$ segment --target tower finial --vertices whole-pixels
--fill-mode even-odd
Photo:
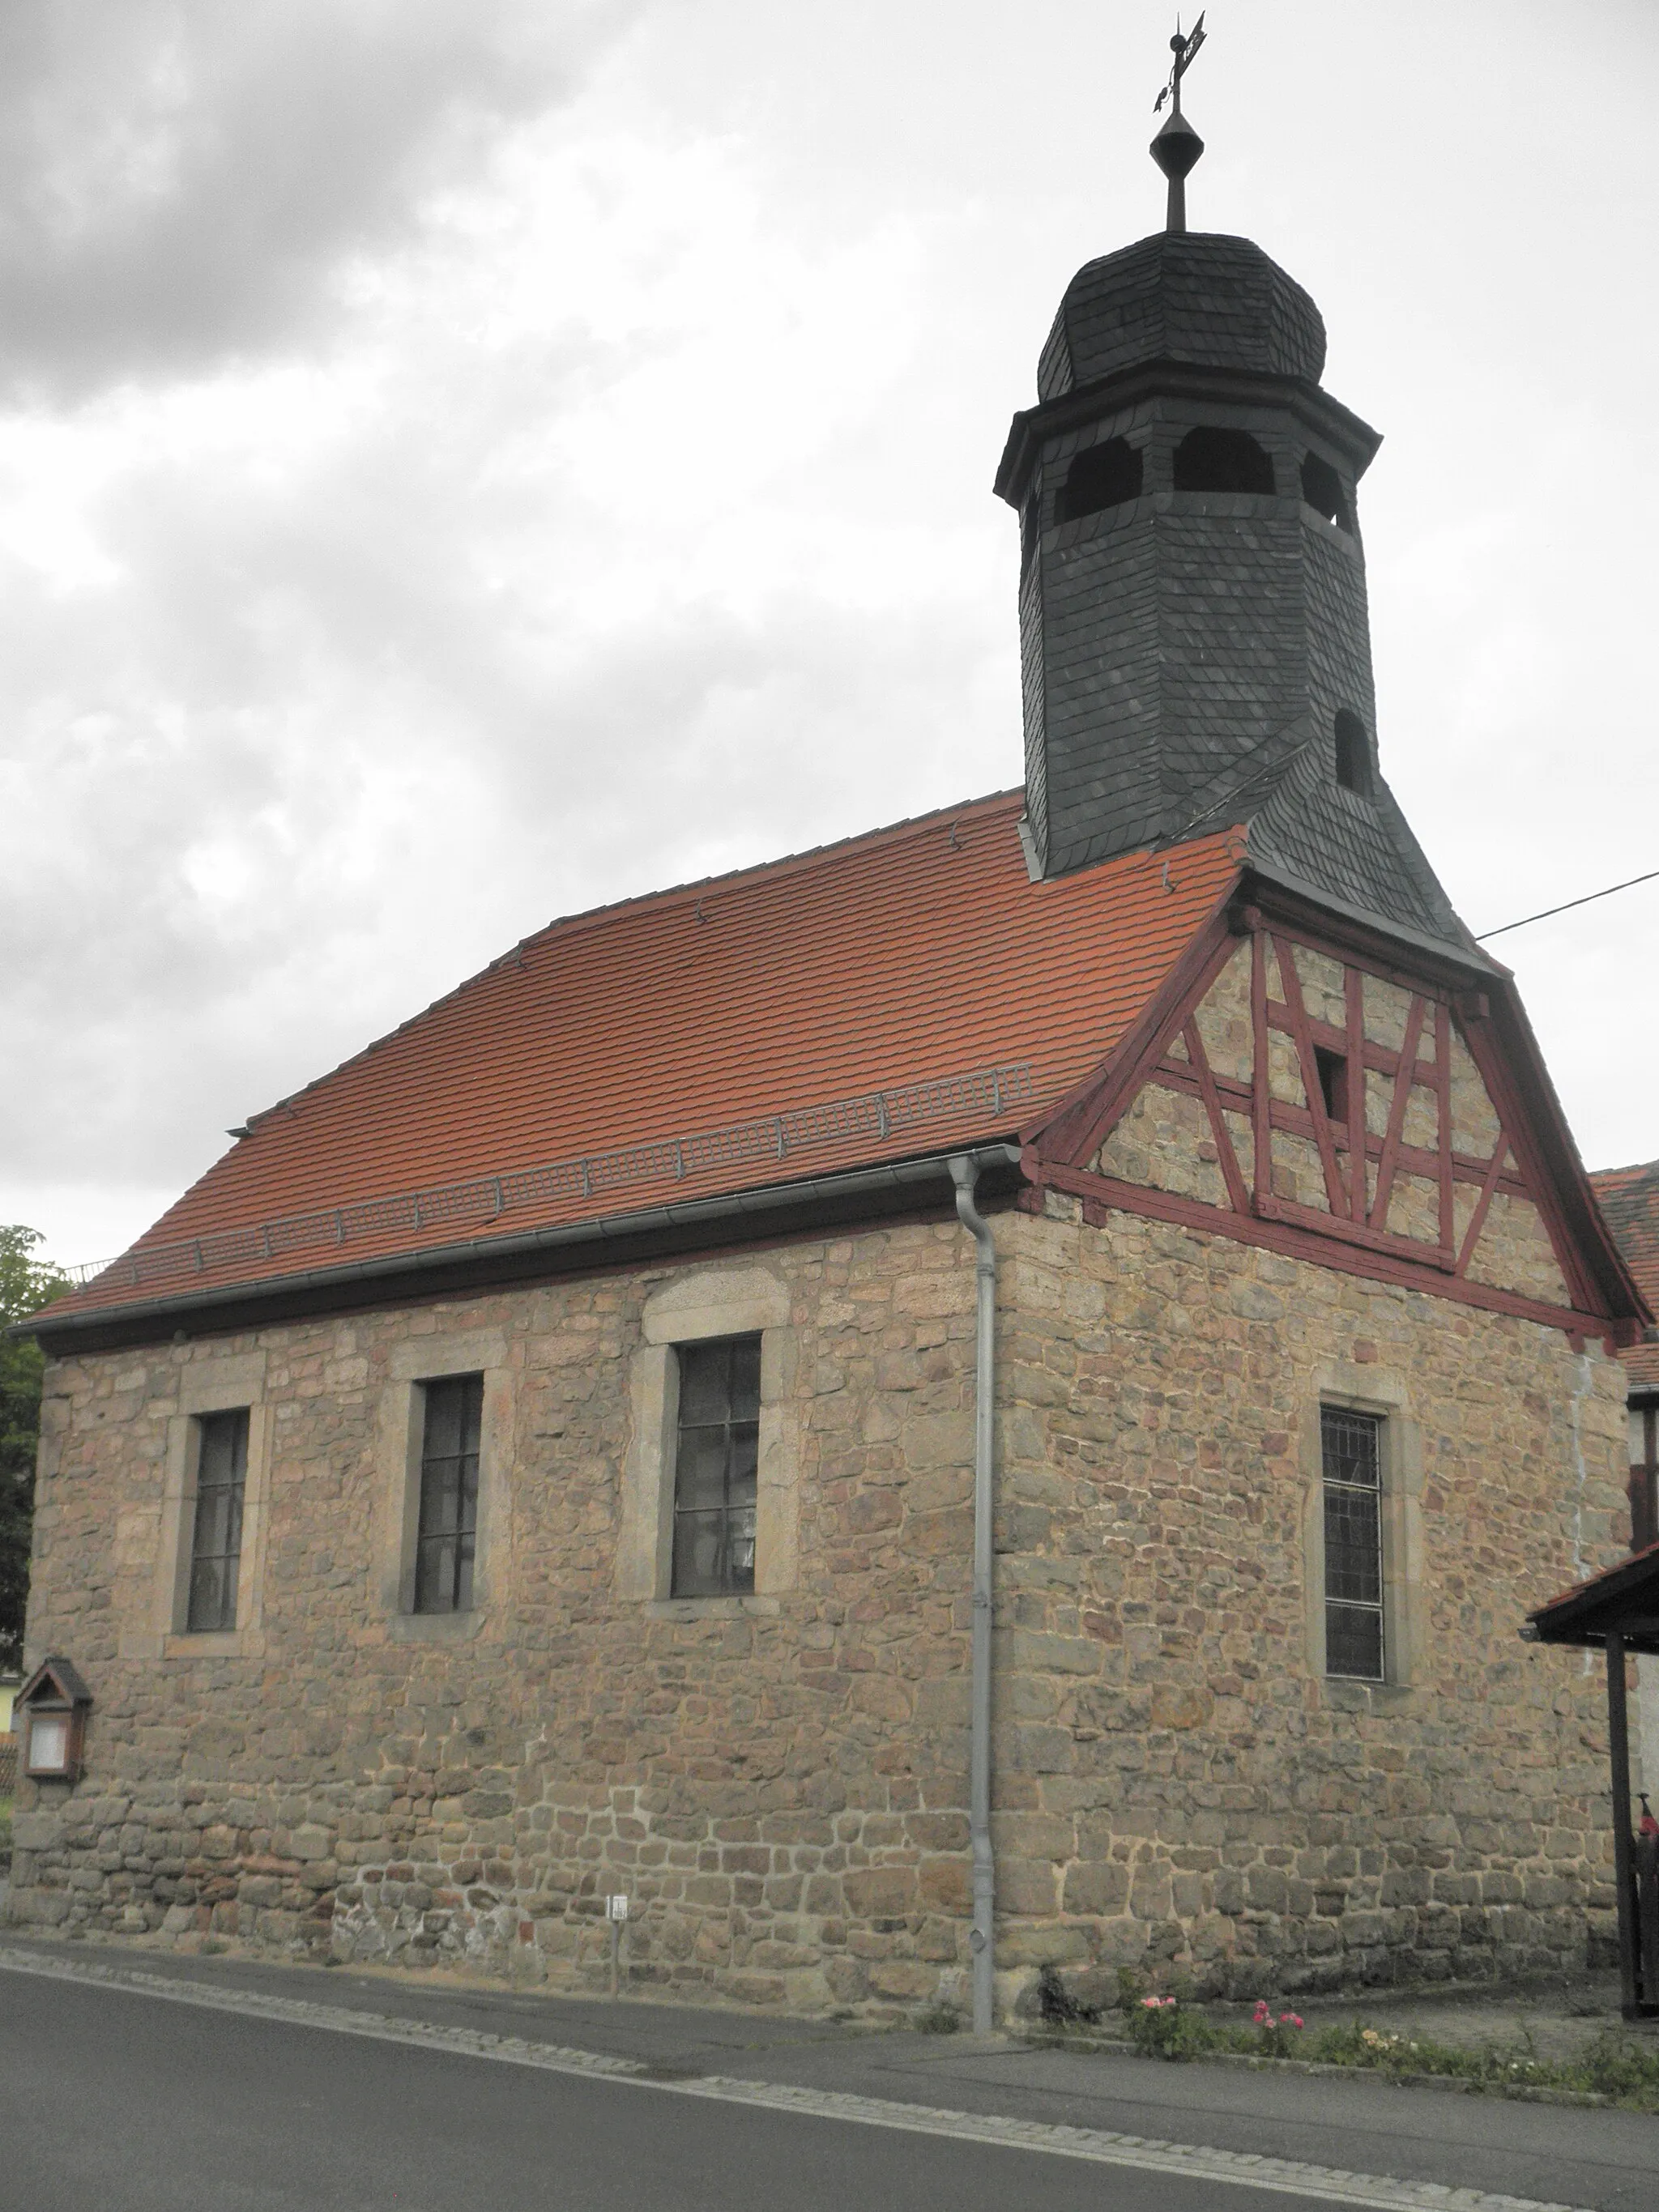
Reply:
[[[1167,229],[1173,234],[1186,232],[1185,179],[1204,151],[1204,142],[1184,118],[1181,106],[1181,82],[1205,40],[1204,15],[1201,12],[1192,33],[1183,37],[1178,27],[1170,44],[1175,58],[1170,78],[1155,101],[1155,112],[1160,112],[1168,100],[1171,112],[1151,143],[1152,156],[1168,179]]]

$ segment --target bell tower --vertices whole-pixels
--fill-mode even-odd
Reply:
[[[1381,442],[1378,434],[1324,390],[1325,325],[1310,296],[1249,240],[1186,231],[1185,181],[1203,145],[1180,108],[1180,81],[1204,34],[1176,40],[1168,116],[1150,149],[1170,180],[1167,229],[1086,264],[1069,283],[1037,364],[1038,404],[1015,416],[994,486],[1021,520],[1019,599],[1030,865],[1034,877],[1053,878],[1125,852],[1238,824],[1253,865],[1296,888],[1385,925],[1462,948],[1469,942],[1382,779],[1379,763],[1358,486]]]

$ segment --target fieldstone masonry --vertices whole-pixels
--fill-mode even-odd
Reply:
[[[659,1268],[56,1364],[47,1382],[30,1651],[69,1653],[95,1690],[86,1775],[74,1790],[23,1785],[10,1915],[28,1923],[443,1964],[580,1989],[605,1974],[604,1894],[629,1893],[628,1978],[659,1990],[880,2018],[961,1999],[967,1966],[967,1576],[971,1528],[972,1253],[955,1224],[921,1222],[770,1251],[757,1261],[788,1302],[797,1493],[793,1586],[757,1598],[687,1602],[617,1594],[631,1364],[647,1300],[681,1282],[719,1297],[722,1268]],[[1612,1909],[1601,1698],[1578,1658],[1518,1643],[1527,1606],[1619,1553],[1624,1469],[1622,1371],[1554,1331],[1124,1214],[1097,1230],[1052,1193],[1042,1213],[996,1217],[1000,1259],[996,1796],[1001,1999],[1017,2004],[1045,1964],[1095,1990],[1121,1965],[1232,1994],[1580,1964]],[[398,1615],[379,1568],[383,1410],[394,1374],[418,1371],[421,1339],[500,1344],[503,1459],[480,1611],[434,1624]],[[206,1365],[260,1352],[271,1436],[258,1632],[240,1645],[155,1632],[170,1425]],[[1378,1686],[1325,1680],[1312,1664],[1318,1402],[1332,1391],[1384,1407],[1417,1438],[1400,1506],[1397,1680]]]

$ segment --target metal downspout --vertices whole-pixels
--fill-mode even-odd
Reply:
[[[973,1583],[972,1586],[969,1807],[973,1921],[969,1941],[972,1955],[972,2026],[975,2035],[993,2033],[994,1984],[994,1867],[990,1831],[993,1580],[993,1453],[994,1399],[994,1326],[997,1271],[995,1248],[990,1228],[973,1204],[980,1166],[972,1157],[960,1154],[949,1160],[960,1222],[974,1237],[976,1247],[975,1402]]]

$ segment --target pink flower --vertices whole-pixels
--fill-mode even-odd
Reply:
[[[1279,2026],[1288,2025],[1297,2029],[1304,2029],[1304,2022],[1302,2017],[1291,2013],[1280,2014]]]
[[[1176,2004],[1176,1999],[1173,1996],[1148,1996],[1141,2000],[1142,2008],[1152,2009],[1172,2008]]]
[[[1271,2024],[1272,2019],[1271,2011],[1265,2000],[1258,1998],[1254,2016],[1255,2024],[1260,2026]]]

